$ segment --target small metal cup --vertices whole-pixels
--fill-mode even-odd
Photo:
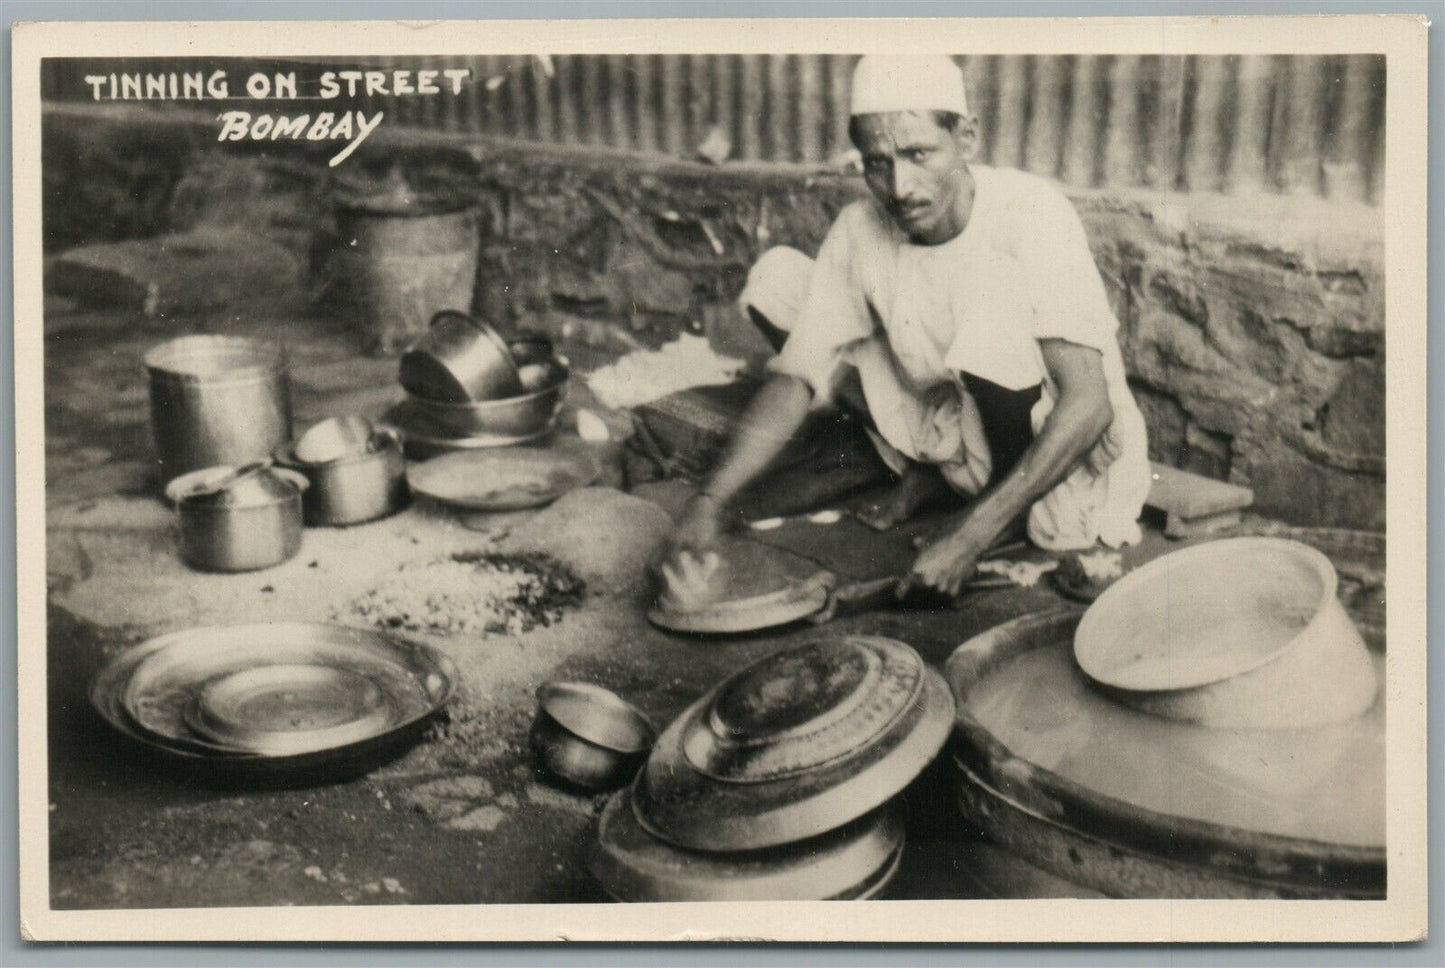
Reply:
[[[656,739],[656,728],[641,711],[612,692],[592,684],[576,682],[552,682],[538,688],[538,708],[529,737],[540,768],[576,786],[597,791],[621,788],[635,777]]]

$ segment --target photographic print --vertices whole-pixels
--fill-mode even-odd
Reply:
[[[24,24],[15,28],[16,304],[23,932],[34,940],[1407,941],[1424,937],[1424,36],[1416,18],[1241,18],[1218,21],[711,21],[381,24]]]

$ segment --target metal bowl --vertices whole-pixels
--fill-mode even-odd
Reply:
[[[528,437],[542,432],[554,421],[562,405],[569,376],[566,368],[557,363],[550,383],[530,392],[505,398],[472,403],[450,403],[422,397],[408,390],[407,403],[423,421],[458,437],[485,435],[508,437]]]
[[[428,331],[418,344],[401,357],[398,380],[409,393],[427,400],[457,404],[513,397],[522,392],[515,361],[505,340],[489,325],[463,313],[445,310],[433,317]]]
[[[1354,719],[1374,705],[1378,686],[1365,643],[1337,598],[1338,575],[1326,555],[1302,543],[1282,539],[1246,537],[1215,541],[1169,553],[1139,568],[1110,586],[1084,614],[1073,641],[1077,665],[1114,699],[1155,715],[1221,727],[1294,729]]]
[[[656,739],[656,730],[645,714],[610,691],[588,683],[558,682],[544,684],[537,692],[538,708],[529,737],[539,766],[567,782],[589,790],[612,790],[628,784],[636,775]]]
[[[325,419],[311,426],[295,442],[291,449],[297,459],[308,464],[320,464],[365,453],[371,444],[374,429],[370,421],[360,416],[347,415]]]
[[[391,428],[380,428],[373,433],[364,451],[337,459],[318,463],[298,459],[295,445],[282,445],[273,456],[277,464],[300,474],[310,483],[302,498],[305,523],[314,526],[347,526],[376,520],[398,512],[406,506],[410,497],[401,433]]]

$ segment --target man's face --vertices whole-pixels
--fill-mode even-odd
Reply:
[[[956,205],[973,148],[975,127],[971,119],[966,119],[957,131],[949,131],[939,125],[930,111],[911,111],[859,116],[855,129],[867,185],[902,230],[915,242],[935,245],[956,236],[963,226]]]

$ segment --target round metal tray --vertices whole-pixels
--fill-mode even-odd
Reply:
[[[705,851],[753,850],[805,839],[840,827],[893,798],[933,760],[946,739],[953,716],[953,702],[943,679],[903,643],[870,635],[817,640],[777,653],[727,680],[679,716],[662,734],[638,781],[633,803],[640,822],[655,835],[678,846]]]
[[[250,625],[197,628],[159,636],[128,649],[109,662],[92,681],[89,696],[92,705],[109,726],[167,760],[224,780],[321,781],[361,772],[403,751],[419,738],[427,722],[447,704],[455,690],[459,675],[450,659],[434,648],[368,630],[313,623],[263,623]],[[333,737],[337,745],[274,756],[227,746],[194,732],[188,722],[198,692],[205,684],[245,670],[289,661],[301,665],[330,664],[339,661],[341,667],[378,671],[402,699],[385,728],[360,738]],[[178,691],[165,684],[186,686]]]
[[[353,670],[318,664],[278,664],[245,669],[216,677],[201,687],[183,713],[186,724],[198,735],[233,750],[275,755],[309,752],[367,739],[389,729],[397,714],[391,699],[373,679]]]
[[[760,851],[733,853],[706,853],[677,848],[655,837],[637,822],[629,789],[617,792],[608,802],[598,822],[598,839],[589,857],[589,866],[611,898],[629,902],[866,899],[880,892],[896,872],[905,841],[902,804],[895,801],[835,831],[808,840]]]
[[[501,451],[470,451],[447,454],[413,466],[406,472],[412,492],[446,505],[472,511],[499,511],[522,510],[544,506],[572,490],[589,485],[599,476],[600,469],[590,455],[575,449],[549,448],[518,448]]]

